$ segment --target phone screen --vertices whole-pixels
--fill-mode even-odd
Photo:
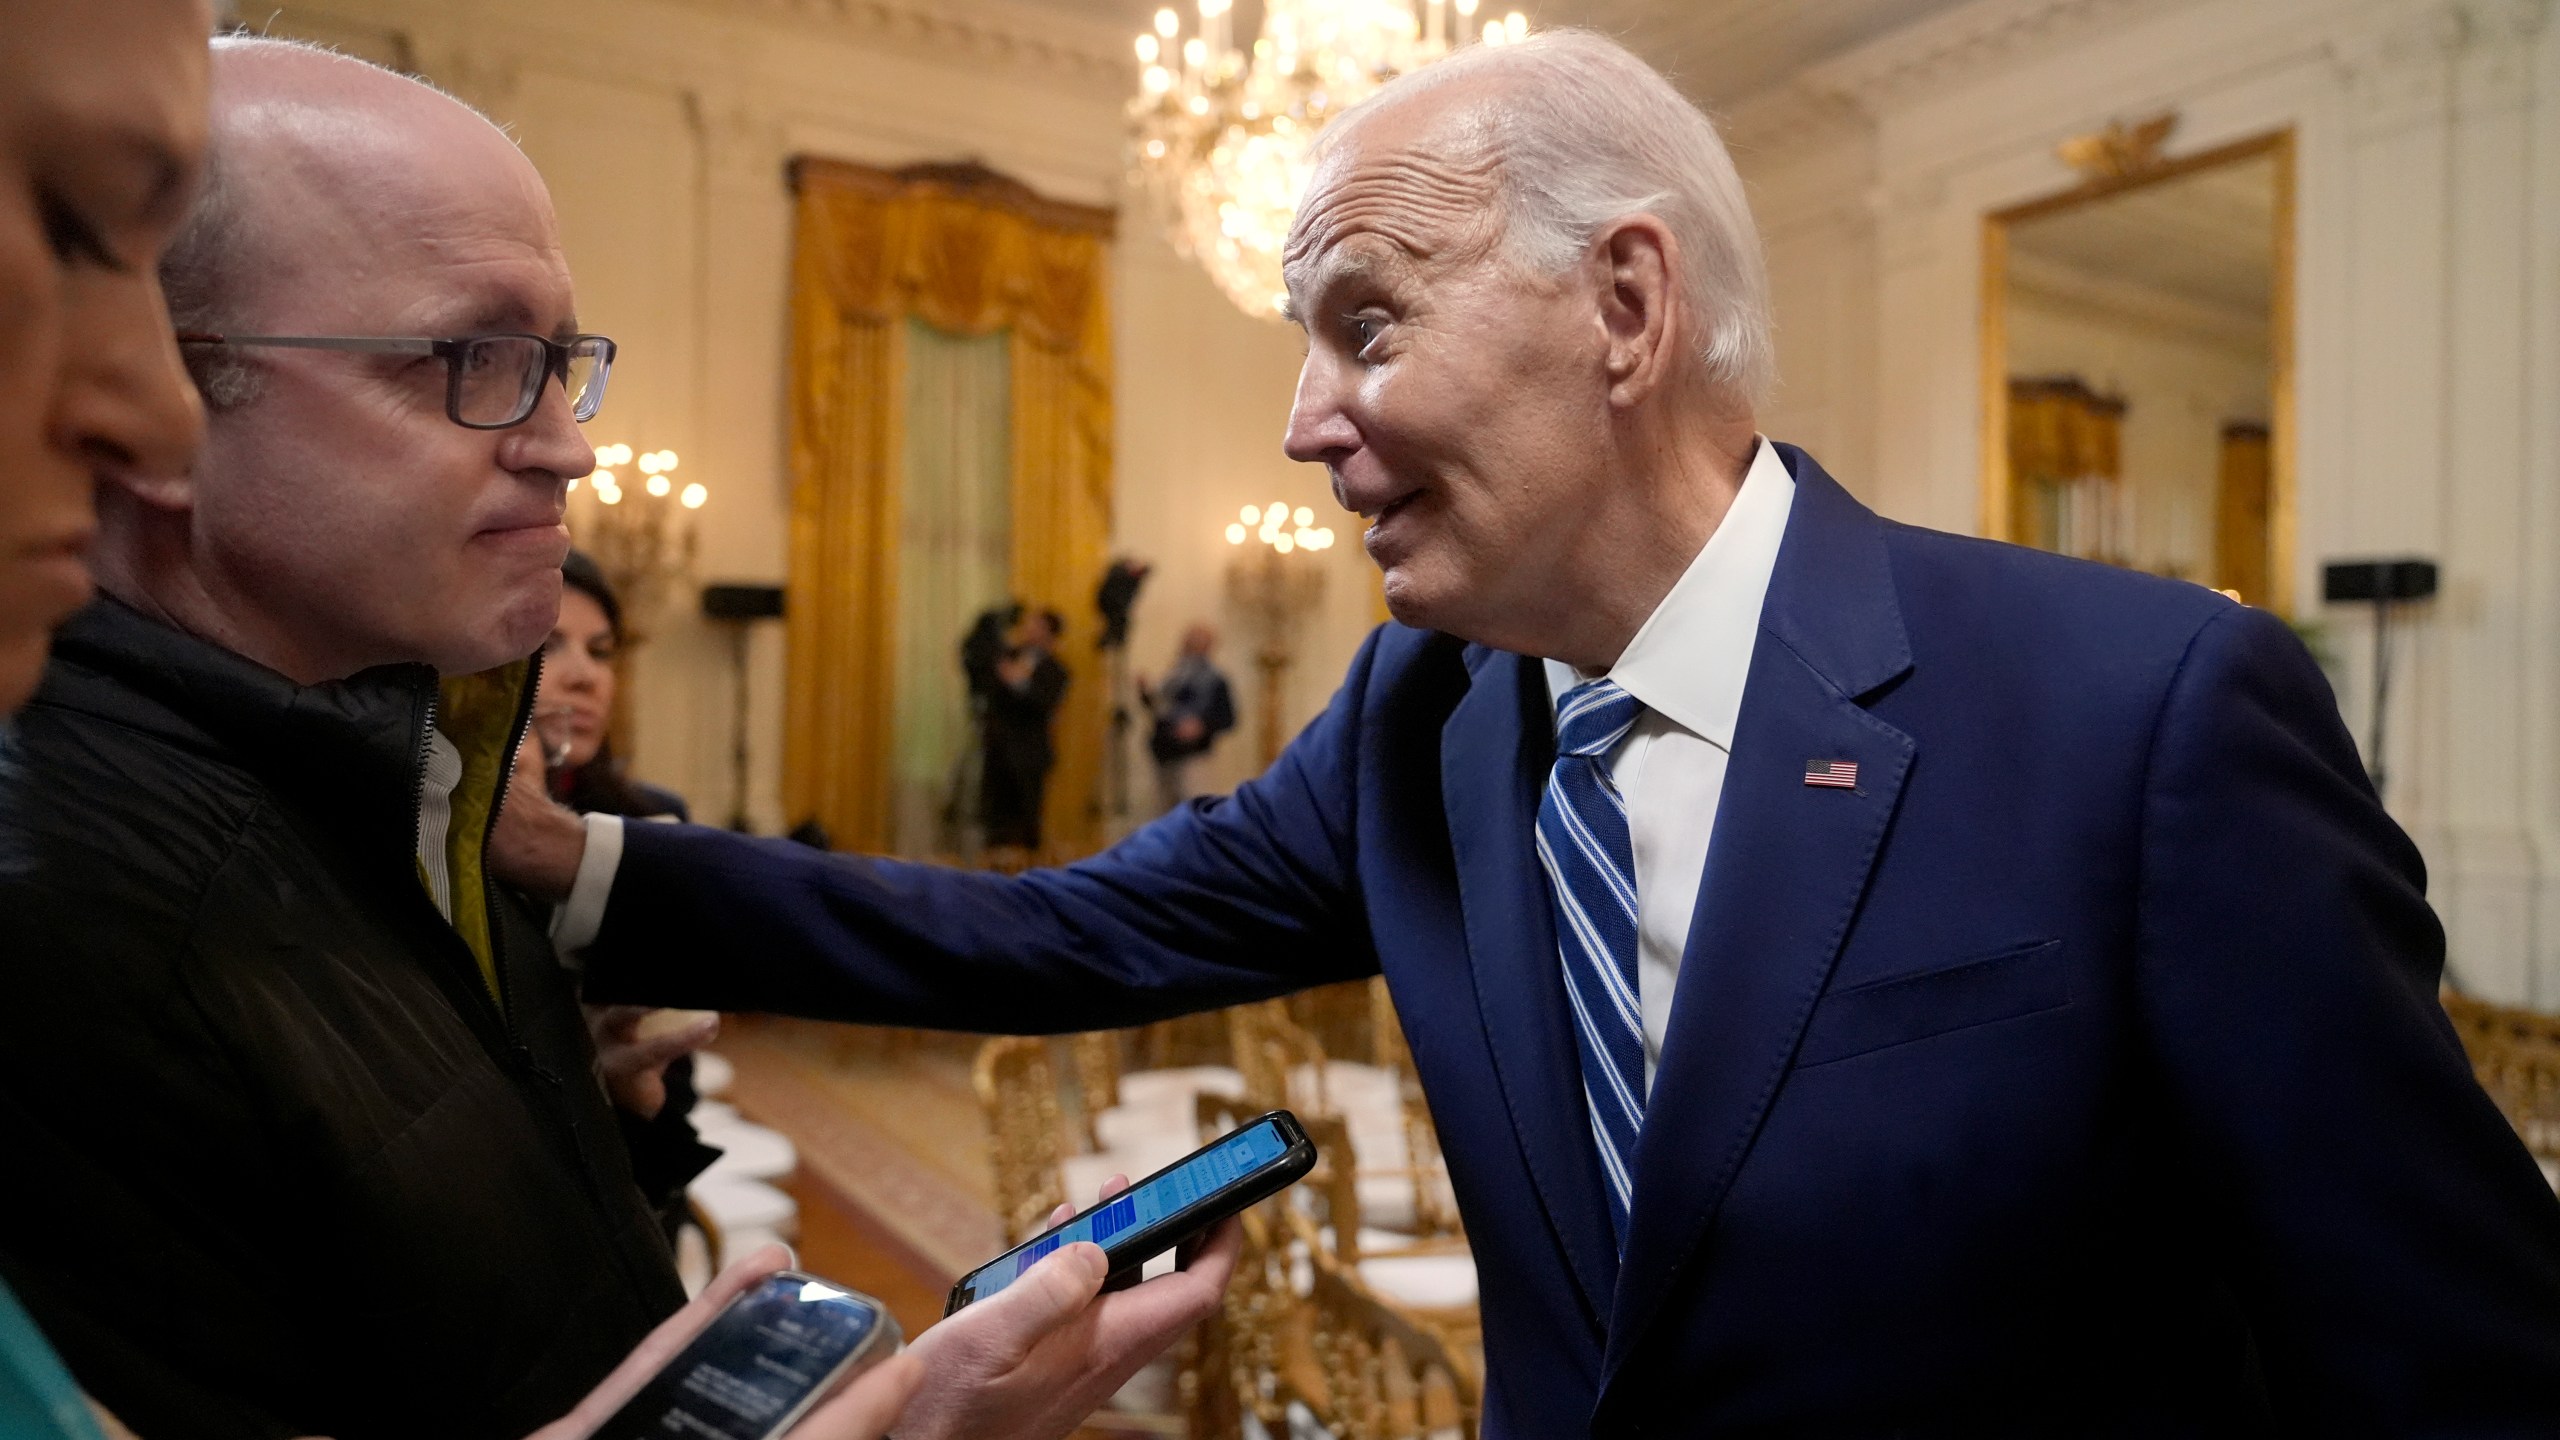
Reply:
[[[1240,1182],[1286,1155],[1291,1147],[1277,1123],[1267,1119],[1240,1130],[1062,1226],[989,1263],[970,1277],[971,1299],[982,1299],[1007,1287],[1041,1259],[1065,1245],[1085,1240],[1108,1247],[1113,1237],[1144,1228],[1188,1208]]]
[[[798,1416],[837,1376],[884,1322],[882,1308],[866,1297],[795,1272],[781,1272],[761,1282],[728,1307],[597,1432],[597,1440],[661,1440],[665,1437],[714,1437],[718,1440],[761,1440]]]

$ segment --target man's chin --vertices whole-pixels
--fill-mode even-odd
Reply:
[[[526,658],[542,648],[558,618],[557,570],[548,573],[553,583],[549,593],[540,593],[541,586],[527,587],[538,593],[519,595],[501,609],[486,613],[482,620],[465,631],[446,637],[429,661],[446,676],[482,673]]]
[[[1435,585],[1412,565],[1398,565],[1388,569],[1383,577],[1384,596],[1389,613],[1396,622],[1416,629],[1435,630],[1446,628],[1451,608],[1444,586]]]

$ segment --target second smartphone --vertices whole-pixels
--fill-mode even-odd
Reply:
[[[1317,1152],[1293,1113],[1278,1109],[1259,1117],[961,1278],[949,1295],[946,1316],[1004,1288],[1047,1255],[1067,1244],[1088,1240],[1104,1248],[1114,1282],[1132,1279],[1147,1261],[1289,1186],[1312,1170]]]

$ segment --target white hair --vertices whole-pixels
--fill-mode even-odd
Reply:
[[[1390,83],[1325,129],[1317,154],[1333,149],[1363,119],[1456,82],[1486,81],[1490,92],[1459,132],[1501,184],[1505,249],[1537,273],[1559,275],[1583,260],[1600,229],[1640,212],[1659,219],[1676,240],[1680,252],[1679,294],[1706,333],[1698,352],[1708,377],[1723,393],[1750,406],[1764,399],[1776,381],[1773,326],[1763,253],[1738,174],[1713,123],[1656,70],[1619,44],[1595,32],[1571,28],[1545,31],[1513,45],[1474,45]]]

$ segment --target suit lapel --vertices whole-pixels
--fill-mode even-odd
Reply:
[[[1908,671],[1910,660],[1876,519],[1797,450],[1780,447],[1798,487],[1761,619],[1698,902],[1635,1166],[1634,1201],[1620,1287],[1614,1296],[1603,1387],[1613,1381],[1704,1236],[1761,1126],[1860,904],[1917,748],[1913,739],[1871,715],[1858,700]],[[1855,790],[1809,787],[1802,782],[1807,763],[1835,760],[1858,765]]]
[[[1471,646],[1465,654],[1472,682],[1442,731],[1442,786],[1480,1015],[1523,1160],[1595,1323],[1607,1313],[1617,1274],[1608,1214],[1592,1142],[1547,893],[1533,845],[1535,814],[1553,752],[1551,708],[1534,660]]]

